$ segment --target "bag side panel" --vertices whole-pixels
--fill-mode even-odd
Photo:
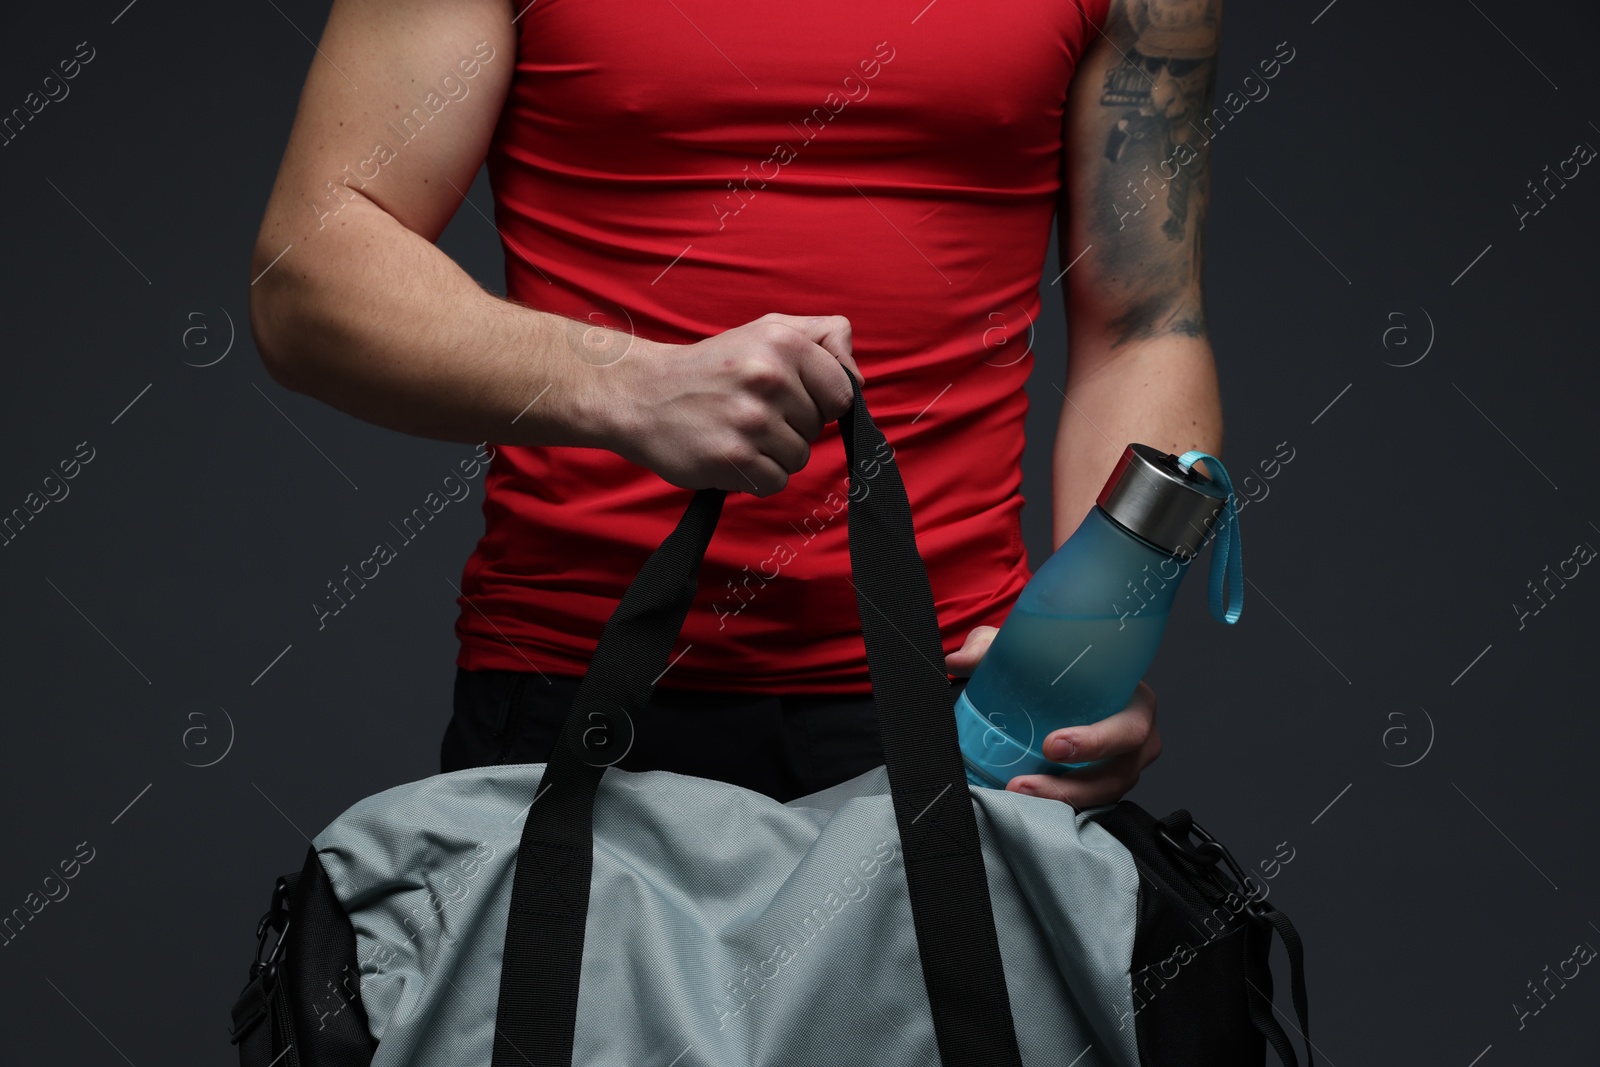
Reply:
[[[298,1045],[295,1051],[301,1067],[369,1067],[375,1050],[361,999],[356,939],[352,923],[335,893],[314,846],[310,848],[291,902],[283,981]]]
[[[1130,849],[1140,873],[1140,908],[1130,974],[1132,998],[1124,1010],[1136,1026],[1142,1065],[1146,1067],[1229,1067],[1265,1063],[1266,1043],[1248,1016],[1246,916],[1243,897],[1226,895],[1208,886],[1204,889],[1157,841],[1155,820],[1129,801],[1100,816],[1101,823]]]

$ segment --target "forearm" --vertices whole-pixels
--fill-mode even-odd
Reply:
[[[251,323],[261,355],[275,381],[362,419],[398,431],[447,441],[609,447],[618,431],[605,376],[619,374],[609,363],[632,344],[638,349],[649,343],[623,334],[514,304],[486,291],[430,241],[406,228],[372,201],[359,196],[342,207],[337,220],[318,230],[312,219],[268,218],[256,249],[250,300]],[[277,263],[271,258],[286,245],[292,245]]]
[[[1096,344],[1110,345],[1109,340],[1076,346],[1070,359],[1053,457],[1053,547],[1060,547],[1085,517],[1126,446],[1137,441],[1178,455],[1193,448],[1220,455],[1223,428],[1217,379],[1211,346],[1205,337],[1171,334],[1121,346],[1114,357],[1083,349]],[[1075,373],[1077,366],[1093,369]]]
[[[1111,0],[1104,32],[1084,56],[1070,88],[1065,124],[1060,246],[1063,258],[1080,248],[1064,289],[1072,348],[1054,459],[1054,533],[1057,546],[1074,532],[1128,444],[1138,442],[1179,454],[1193,448],[1216,454],[1221,448],[1222,423],[1215,365],[1207,334],[1202,283],[1211,140],[1207,132],[1215,81],[1220,0]]]

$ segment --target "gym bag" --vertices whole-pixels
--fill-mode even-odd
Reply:
[[[1219,1067],[1264,1062],[1267,1042],[1289,1067],[1297,1058],[1273,1005],[1269,952],[1274,929],[1287,946],[1299,1029],[1311,1065],[1300,938],[1222,847],[1183,810],[1158,821],[1130,801],[1079,811],[1056,800],[967,785],[931,589],[918,551],[904,485],[886,444],[852,374],[853,406],[839,421],[850,472],[847,540],[886,763],[849,781],[786,803],[731,784],[663,771],[628,772],[612,766],[625,754],[694,599],[699,569],[726,493],[700,489],[675,529],[649,558],[608,621],[548,763],[469,768],[394,787],[356,803],[316,836],[300,871],[278,878],[231,1031],[245,1067],[880,1067]]]

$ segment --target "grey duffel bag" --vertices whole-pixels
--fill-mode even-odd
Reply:
[[[730,784],[663,771],[627,772],[615,767],[637,730],[650,730],[646,707],[696,593],[698,569],[719,517],[725,493],[703,489],[627,591],[607,624],[549,763],[470,768],[398,786],[358,802],[316,836],[301,871],[279,878],[232,1029],[243,1067],[830,1067],[1117,1067],[1263,1064],[1267,1043],[1292,1067],[1296,1053],[1275,1015],[1268,955],[1274,929],[1289,949],[1296,1014],[1311,1064],[1299,937],[1217,842],[1182,811],[1158,821],[1130,802],[1080,811],[1053,800],[967,785],[930,587],[915,541],[905,488],[884,443],[853,377],[854,406],[839,422],[851,471],[847,536],[886,765],[788,804]]]

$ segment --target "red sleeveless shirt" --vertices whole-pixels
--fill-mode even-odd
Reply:
[[[677,345],[699,340],[770,313],[848,316],[867,401],[905,480],[947,655],[979,624],[1000,625],[1030,574],[1021,534],[1020,470],[1032,325],[1061,180],[1063,101],[1078,60],[1104,21],[1109,0],[1012,0],[999,6],[828,0],[801,5],[693,0],[641,5],[614,0],[537,0],[519,17],[515,78],[487,159],[512,300]],[[486,479],[485,532],[465,568],[458,621],[459,667],[582,675],[606,620],[641,565],[677,522],[693,494],[604,449],[498,446]],[[837,424],[829,423],[787,488],[766,499],[730,492],[700,575],[700,588],[660,687],[781,694],[870,692],[846,541],[847,470]]]

